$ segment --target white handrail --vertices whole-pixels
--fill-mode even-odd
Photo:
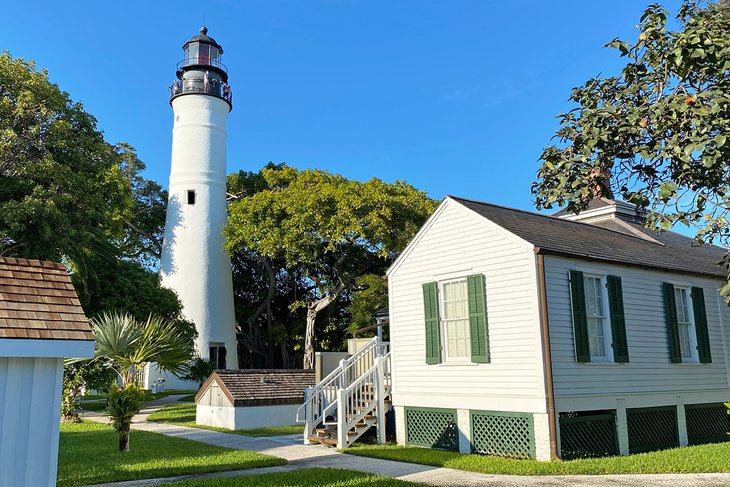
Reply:
[[[377,356],[387,352],[390,343],[384,342],[379,342],[378,337],[374,337],[362,348],[348,358],[340,362],[339,366],[312,388],[308,390],[307,397],[304,403],[297,410],[297,422],[306,422],[312,420],[316,421],[325,416],[325,410],[331,404],[336,403],[336,394],[337,388],[345,388],[364,373],[363,369],[367,370]],[[311,417],[307,414],[309,408],[313,409]]]
[[[341,448],[348,446],[349,442],[346,432],[375,408],[378,409],[378,429],[384,431],[383,397],[390,392],[390,360],[389,343],[380,341],[379,337],[375,337],[349,358],[341,360],[338,367],[317,384],[305,390],[305,401],[297,410],[296,421],[305,423],[304,434],[304,442],[309,444],[309,437],[313,435],[316,427],[320,425],[338,425],[338,445],[342,442]]]
[[[390,393],[390,352],[376,359],[376,363],[365,373],[348,387],[339,391],[337,404],[338,408],[338,432],[343,431],[345,435],[339,435],[338,442],[338,448],[344,448],[348,446],[347,432],[349,431],[364,418],[375,410],[379,425],[379,436],[384,435],[384,408],[382,404],[384,397]]]

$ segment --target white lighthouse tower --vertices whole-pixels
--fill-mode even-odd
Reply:
[[[168,206],[160,272],[162,285],[176,291],[181,301],[185,318],[195,323],[198,335],[195,345],[199,356],[213,361],[217,368],[238,369],[230,257],[224,249],[223,227],[227,220],[226,195],[226,168],[227,118],[232,106],[227,70],[221,61],[222,47],[208,35],[206,27],[201,27],[200,32],[183,45],[184,58],[178,65],[176,82],[170,89],[174,120]]]

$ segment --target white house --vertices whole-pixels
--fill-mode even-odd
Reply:
[[[196,395],[196,424],[226,428],[234,430],[278,426],[290,426],[296,423],[297,410],[304,400],[304,389],[315,384],[315,372],[310,370],[263,369],[251,369],[247,370],[218,370],[212,373]]]
[[[730,426],[722,402],[730,400],[730,345],[728,341],[730,313],[718,291],[727,274],[719,264],[726,249],[695,245],[692,239],[672,232],[657,234],[642,227],[642,221],[630,204],[606,199],[597,200],[582,214],[549,216],[448,196],[388,271],[392,373],[392,400],[396,411],[397,443],[462,451],[542,459],[615,455],[726,439]]]
[[[63,359],[71,357],[92,357],[94,353],[94,339],[91,327],[84,314],[64,265],[27,259],[0,258],[0,486],[53,486],[56,482],[63,366]]]

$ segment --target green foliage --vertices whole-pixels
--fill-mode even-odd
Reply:
[[[282,486],[291,487],[307,487],[311,486],[328,487],[363,487],[367,486],[390,487],[412,487],[425,486],[426,484],[415,483],[357,471],[328,468],[309,468],[301,470],[242,476],[229,478],[217,478],[185,481],[178,484],[178,487],[278,487]]]
[[[118,158],[118,165],[132,192],[133,196],[132,206],[124,216],[124,232],[118,243],[122,255],[140,262],[152,268],[160,258],[165,224],[168,194],[157,182],[143,178],[139,174],[147,167],[138,157],[133,147],[125,143],[119,143],[114,148]]]
[[[96,120],[56,85],[51,83],[45,70],[37,71],[34,62],[14,58],[5,52],[0,55],[0,255],[31,257],[59,261],[65,256],[74,261],[79,269],[84,270],[84,259],[90,254],[113,255],[113,247],[108,246],[108,239],[122,235],[124,218],[132,206],[132,193],[118,166],[119,158],[113,146],[104,141],[102,134],[96,127]]]
[[[366,273],[381,273],[395,256],[402,250],[435,207],[435,202],[405,182],[385,183],[375,178],[365,182],[354,181],[320,170],[299,170],[282,165],[263,169],[261,174],[266,183],[267,188],[231,202],[229,221],[225,231],[229,250],[246,249],[266,259],[281,262],[288,275],[300,279],[307,287],[305,292],[289,303],[290,310],[306,308],[307,318],[304,340],[304,367],[311,368],[314,363],[314,323],[325,309],[333,313],[333,305],[352,290],[356,279]],[[338,321],[336,314],[330,314],[333,323]]]
[[[112,369],[99,362],[86,362],[80,362],[68,363],[64,365],[61,410],[62,419],[66,421],[76,421],[77,417],[71,412],[74,408],[76,398],[78,398],[83,387],[87,390],[94,390],[105,393],[116,378],[116,372]]]
[[[216,368],[215,364],[210,360],[199,357],[194,357],[190,362],[185,365],[184,372],[180,377],[180,378],[188,381],[197,382],[200,388],[203,384],[213,372]]]
[[[403,182],[386,183],[374,178],[367,182],[351,181],[341,176],[318,170],[298,170],[285,166],[280,168],[265,168],[262,173],[270,188],[233,202],[230,206],[230,217],[226,232],[230,250],[243,245],[271,258],[283,257],[288,267],[300,265],[313,270],[323,267],[323,258],[330,254],[340,254],[358,246],[381,258],[392,258],[406,245],[435,206],[428,196]]]
[[[560,126],[555,135],[560,144],[548,146],[540,157],[542,164],[532,189],[540,209],[567,204],[569,210],[583,210],[595,195],[611,196],[616,194],[648,211],[648,224],[667,230],[677,223],[696,226],[698,240],[710,242],[717,238],[727,243],[728,231],[727,212],[730,207],[730,180],[728,176],[730,117],[730,6],[727,1],[702,3],[692,0],[685,0],[677,15],[681,30],[671,32],[667,27],[667,12],[654,3],[646,9],[639,23],[640,36],[633,44],[615,38],[607,46],[617,49],[627,63],[618,76],[592,79],[573,90],[570,99],[579,106],[559,116]]]
[[[358,277],[355,281],[355,289],[352,295],[352,301],[348,308],[351,317],[351,321],[348,330],[351,334],[359,330],[375,324],[374,317],[375,312],[388,305],[388,294],[387,281],[383,276],[372,274],[368,274]]]
[[[140,410],[145,398],[145,392],[137,385],[133,383],[129,383],[123,388],[119,388],[115,383],[110,386],[108,394],[107,411],[112,426],[119,435],[119,451],[124,452],[129,452],[129,432],[132,419]]]
[[[548,462],[533,460],[521,460],[471,454],[464,454],[425,448],[392,446],[356,446],[346,449],[344,453],[368,457],[490,474],[511,475],[596,475],[619,474],[665,474],[713,472],[730,472],[730,464],[726,461],[730,456],[730,442],[715,444],[700,445],[626,456],[585,459],[557,462]]]
[[[193,341],[189,331],[180,328],[177,323],[151,314],[145,321],[138,321],[128,313],[105,313],[91,320],[96,340],[94,361],[99,361],[116,371],[121,379],[123,386],[132,383],[136,372],[140,370],[149,362],[155,362],[159,368],[177,374],[182,373],[186,364],[192,359]]]
[[[151,314],[155,314],[170,320],[180,320],[182,306],[175,292],[161,286],[158,274],[146,269],[139,262],[123,260],[106,262],[92,259],[95,270],[95,279],[91,281],[83,281],[77,274],[72,275],[72,280],[79,293],[81,304],[87,316],[95,316],[105,312],[115,311],[128,313],[136,319],[141,321]]]
[[[224,448],[186,439],[137,430],[131,432],[136,447],[129,452],[120,456],[112,446],[116,434],[110,426],[97,423],[86,422],[78,424],[61,424],[57,486],[65,487],[132,480],[149,479],[182,475],[274,466],[286,464],[282,459],[249,451]]]

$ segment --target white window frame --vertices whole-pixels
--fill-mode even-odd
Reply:
[[[439,290],[439,325],[440,339],[443,358],[443,362],[467,364],[471,364],[471,345],[470,326],[467,324],[467,346],[466,355],[462,357],[450,357],[448,351],[448,338],[445,315],[446,314],[444,301],[445,297],[444,286],[451,283],[463,282],[466,288],[467,310],[467,315],[465,319],[469,321],[468,308],[468,282],[467,277],[461,277],[438,282]]]
[[[588,272],[584,272],[582,285],[586,299],[586,326],[589,343],[590,363],[615,363],[613,344],[612,326],[606,276],[601,274]],[[603,328],[605,356],[594,356],[590,350],[590,343],[591,339],[590,332],[590,328],[588,325],[588,319],[593,317],[588,314],[588,305],[587,301],[588,295],[586,291],[586,278],[599,279],[600,297],[602,301],[603,313]]]
[[[677,316],[677,333],[680,349],[680,355],[682,359],[682,363],[695,364],[699,364],[699,356],[697,338],[697,331],[693,306],[692,291],[692,287],[688,285],[680,285],[674,284],[675,300],[675,312]],[[679,308],[680,304],[677,298],[677,292],[683,290],[686,292],[687,304],[687,317],[688,321],[684,322],[679,322]],[[685,323],[688,325],[689,347],[690,357],[684,357],[682,354],[682,342],[680,329]]]

